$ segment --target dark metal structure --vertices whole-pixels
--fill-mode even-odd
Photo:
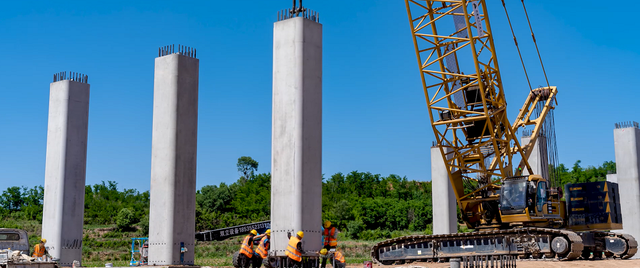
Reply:
[[[224,228],[213,230],[209,230],[201,232],[196,233],[196,241],[219,241],[235,236],[248,234],[251,230],[255,230],[260,233],[264,233],[268,228],[269,230],[271,226],[270,221],[263,221],[259,222],[241,225]]]

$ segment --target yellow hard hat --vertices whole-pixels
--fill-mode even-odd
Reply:
[[[302,231],[298,231],[297,233],[297,237],[298,235],[301,239],[302,238],[304,237],[304,233]]]
[[[331,226],[331,222],[328,220],[327,219],[324,223],[324,228],[329,228]]]
[[[321,256],[322,255],[326,255],[327,253],[327,249],[326,248],[322,248],[320,251]]]
[[[40,240],[42,243],[46,243],[47,241],[47,240],[43,238]]]
[[[257,235],[257,231],[255,230],[251,230],[250,233],[254,235]]]
[[[269,236],[270,236],[271,232],[271,230],[269,229],[267,230],[266,230],[265,234]]]

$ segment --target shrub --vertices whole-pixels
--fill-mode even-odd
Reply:
[[[371,241],[381,239],[386,239],[391,237],[391,233],[387,230],[382,230],[378,228],[379,229],[371,230],[366,230],[362,231],[359,235],[359,239],[364,240]]]
[[[358,239],[360,234],[364,229],[364,224],[361,220],[357,220],[355,221],[351,221],[347,224],[347,228],[348,236],[353,239]]]
[[[140,230],[143,236],[148,236],[149,232],[149,215],[147,215],[139,222]]]
[[[121,209],[116,218],[116,222],[118,229],[122,230],[126,230],[131,228],[131,226],[135,223],[135,219],[134,214],[131,210],[127,208],[122,208],[124,209]]]

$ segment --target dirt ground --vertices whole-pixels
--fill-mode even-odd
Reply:
[[[568,262],[552,261],[517,261],[517,268],[544,268],[548,267],[555,268],[573,267],[588,268],[630,268],[640,268],[640,258],[635,260],[609,260],[587,261],[572,261]],[[394,267],[398,268],[402,267],[407,268],[441,268],[450,267],[449,263],[413,263],[409,265],[373,266],[375,268],[389,268]],[[348,268],[364,267],[361,265],[357,266],[353,265],[349,265]]]

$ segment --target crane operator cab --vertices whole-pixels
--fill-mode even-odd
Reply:
[[[500,198],[500,212],[503,223],[521,223],[526,225],[540,221],[546,221],[550,219],[559,218],[559,211],[554,209],[555,198],[550,198],[548,188],[547,181],[539,175],[531,175],[527,176],[520,176],[507,178],[502,182]],[[556,204],[556,207],[560,204]]]

